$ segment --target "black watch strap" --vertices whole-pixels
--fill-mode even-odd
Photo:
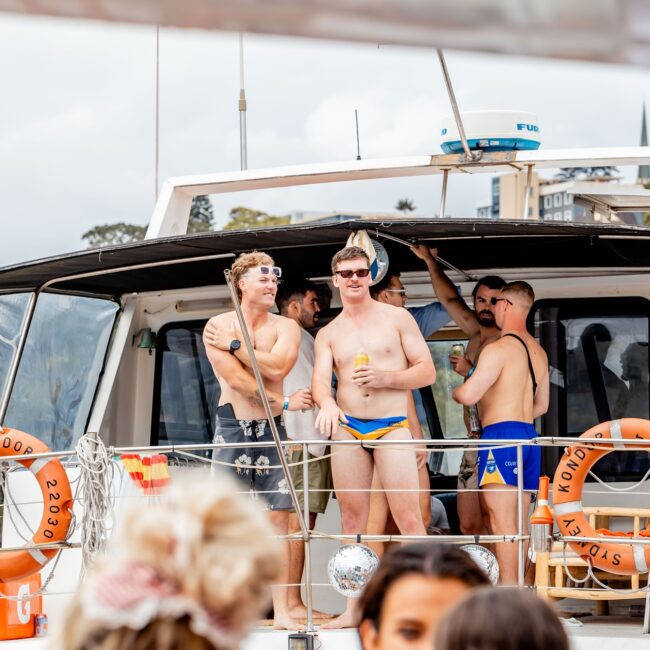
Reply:
[[[241,345],[241,341],[237,339],[233,339],[230,343],[229,352],[234,355],[236,351],[240,349]]]

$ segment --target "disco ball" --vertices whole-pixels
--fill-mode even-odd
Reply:
[[[344,596],[355,598],[360,596],[365,586],[379,564],[379,560],[376,554],[368,547],[360,544],[351,544],[343,546],[333,555],[328,564],[328,576],[330,583],[336,591]]]
[[[496,585],[499,579],[500,571],[499,565],[495,556],[492,552],[480,545],[476,544],[470,544],[459,547],[469,554],[474,561],[485,573],[493,584]]]

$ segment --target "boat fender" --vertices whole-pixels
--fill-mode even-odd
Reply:
[[[30,470],[37,480],[43,495],[43,511],[39,527],[32,538],[31,544],[53,543],[65,541],[71,524],[73,499],[70,484],[64,468],[58,458],[47,458],[16,459],[21,465]],[[29,549],[0,553],[0,582],[7,582],[21,579],[40,571],[44,565],[56,556],[60,549]],[[9,459],[13,456],[50,452],[48,446],[36,437],[18,430],[0,427],[0,457]]]
[[[598,460],[615,450],[626,448],[624,440],[643,439],[650,440],[650,420],[634,418],[626,418],[602,423],[584,432],[580,438],[600,439],[610,442],[575,444],[567,449],[560,460],[556,470],[553,482],[553,513],[561,535],[569,537],[578,536],[582,537],[597,538],[603,536],[591,526],[582,508],[582,492],[585,479],[589,471]],[[569,542],[569,547],[578,555],[597,569],[621,575],[634,575],[647,573],[650,562],[650,545],[632,544],[628,542],[615,543],[609,542],[583,542]],[[628,445],[627,448],[641,449],[650,449],[650,445]]]

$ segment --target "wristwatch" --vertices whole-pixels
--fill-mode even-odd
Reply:
[[[241,345],[241,341],[237,339],[233,339],[230,343],[229,349],[229,353],[234,355],[236,351],[240,349]]]

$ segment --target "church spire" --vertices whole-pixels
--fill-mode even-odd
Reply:
[[[642,184],[646,184],[650,183],[650,165],[642,165],[638,167],[638,172],[637,183]],[[646,119],[645,101],[643,105],[641,136],[640,146],[648,146],[648,137]]]

